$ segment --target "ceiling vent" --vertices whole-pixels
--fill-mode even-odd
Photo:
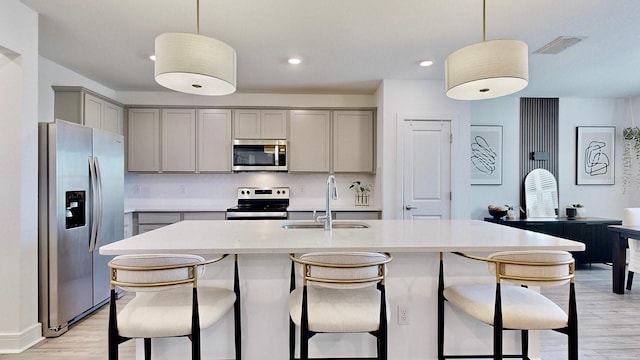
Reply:
[[[560,36],[547,44],[543,46],[534,52],[536,54],[557,54],[585,39],[587,37],[580,37]]]

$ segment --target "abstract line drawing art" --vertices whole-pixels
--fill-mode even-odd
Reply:
[[[502,126],[471,125],[470,162],[471,184],[494,185],[500,185],[502,182]]]
[[[592,176],[606,175],[610,164],[609,158],[604,151],[606,151],[607,144],[603,142],[599,141],[591,141],[585,150],[585,157],[584,170],[587,175]]]
[[[606,185],[615,184],[614,170],[615,160],[615,127],[577,127],[576,150],[576,184],[581,185]]]

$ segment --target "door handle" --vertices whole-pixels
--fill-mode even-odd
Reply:
[[[406,205],[405,208],[407,210],[411,210],[416,209],[418,208],[411,205]]]

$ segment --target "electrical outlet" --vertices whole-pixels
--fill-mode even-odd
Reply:
[[[179,193],[182,194],[186,194],[186,185],[180,185],[179,188]]]
[[[409,320],[409,310],[408,306],[404,305],[398,305],[397,310],[397,321],[398,325],[409,325],[410,321]]]

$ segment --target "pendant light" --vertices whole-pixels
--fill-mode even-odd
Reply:
[[[485,24],[486,12],[486,0],[483,0],[483,33],[482,42],[470,45],[451,53],[445,61],[445,73],[446,95],[452,99],[465,100],[478,100],[494,98],[511,94],[524,89],[528,84],[528,45],[520,40],[496,40],[486,41],[486,28]]]
[[[157,83],[165,87],[179,92],[202,95],[226,95],[236,92],[236,53],[234,49],[224,42],[208,37],[200,35],[200,2],[197,0],[197,33],[164,33],[155,38],[155,79]]]

